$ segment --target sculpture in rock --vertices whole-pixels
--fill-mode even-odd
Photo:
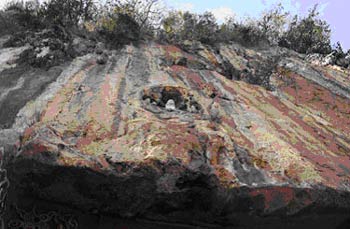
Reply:
[[[176,110],[175,101],[173,99],[169,99],[166,104],[165,107],[167,111],[172,111]]]

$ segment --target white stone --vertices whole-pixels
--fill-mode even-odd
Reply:
[[[175,101],[171,99],[169,99],[166,104],[165,107],[167,111],[172,111],[176,110],[175,103]]]
[[[36,58],[46,57],[45,56],[49,54],[50,50],[50,47],[43,47],[40,52],[40,54],[39,52],[36,56]]]
[[[330,65],[334,65],[335,63],[336,58],[335,57],[332,52],[331,54],[329,54],[323,59],[322,64],[324,66]]]
[[[196,107],[193,105],[192,104],[189,111],[192,113],[196,113],[197,111]]]

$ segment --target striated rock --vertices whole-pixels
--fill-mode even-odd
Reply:
[[[115,221],[117,217],[131,220],[137,229],[140,225],[136,218],[153,222],[150,228],[179,227],[179,223],[204,227],[257,228],[261,225],[271,228],[280,228],[287,221],[291,228],[301,228],[305,225],[327,228],[348,225],[350,206],[350,82],[345,71],[326,66],[315,66],[306,62],[303,57],[291,52],[275,48],[259,49],[247,49],[235,44],[219,46],[219,53],[205,45],[188,52],[171,45],[141,44],[137,46],[126,46],[120,51],[111,53],[109,60],[99,64],[94,54],[76,58],[65,66],[47,69],[25,69],[22,65],[8,67],[0,73],[0,129],[0,143],[13,159],[6,165],[10,184],[8,205],[15,204],[29,212],[28,217],[17,222],[29,221],[52,208],[62,225],[78,223],[81,228],[115,228],[121,224]],[[14,222],[17,210],[9,207],[7,222]],[[63,210],[71,212],[75,217],[64,218]],[[201,68],[190,67],[197,62],[209,67]],[[37,204],[42,211],[35,213],[31,208]],[[46,221],[57,227],[51,216]],[[180,64],[174,60],[186,60],[186,64]],[[153,221],[167,223],[160,226]],[[273,86],[275,91],[265,90]]]

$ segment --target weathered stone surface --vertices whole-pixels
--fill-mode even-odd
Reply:
[[[96,45],[95,44],[94,42],[89,40],[80,38],[81,37],[75,37],[69,47],[69,54],[73,57],[82,56],[94,50]]]
[[[14,201],[26,197],[51,202],[77,209],[91,215],[115,216],[127,218],[133,217],[166,222],[218,227],[223,226],[235,226],[239,228],[253,228],[261,222],[273,228],[280,223],[277,217],[288,217],[293,228],[305,221],[319,223],[319,229],[346,224],[350,207],[350,90],[349,72],[329,66],[324,67],[311,65],[293,53],[277,49],[257,50],[245,49],[237,45],[221,45],[219,54],[203,46],[191,54],[173,46],[153,44],[136,46],[127,46],[121,50],[113,53],[104,65],[96,64],[96,56],[91,54],[74,60],[58,75],[43,73],[52,78],[40,89],[33,87],[36,92],[30,97],[16,99],[24,102],[12,112],[9,94],[4,95],[0,103],[0,120],[19,135],[11,154],[17,156],[7,167],[13,193],[10,199]],[[241,74],[246,70],[258,81],[223,75],[223,58]],[[6,88],[15,88],[22,75],[30,83],[34,78],[22,72]],[[7,71],[21,70],[20,66],[0,72],[0,82],[6,82],[10,75]],[[96,224],[103,228],[112,228],[115,223],[111,221]],[[175,110],[167,113],[167,104],[171,99],[174,103]],[[25,93],[31,83],[16,87]],[[202,63],[205,68],[193,68],[191,63]],[[268,63],[275,63],[276,69],[267,68]],[[338,215],[331,226],[328,220]],[[11,116],[1,112],[5,109],[9,109]],[[276,90],[265,90],[271,86]]]
[[[98,56],[96,61],[97,63],[102,65],[107,63],[108,59],[108,54],[106,53],[102,53],[102,54]]]

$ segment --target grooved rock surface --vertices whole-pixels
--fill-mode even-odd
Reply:
[[[68,65],[53,68],[34,76],[28,76],[28,72],[17,75],[5,90],[0,91],[0,121],[17,134],[19,139],[10,147],[6,145],[6,151],[14,157],[8,165],[12,193],[9,198],[13,200],[26,196],[67,206],[97,215],[110,215],[127,218],[136,217],[157,221],[217,227],[221,226],[256,227],[258,221],[263,225],[279,225],[278,217],[288,217],[292,229],[305,220],[319,224],[319,228],[330,228],[345,225],[350,207],[350,79],[348,71],[330,66],[322,67],[306,63],[296,54],[287,50],[275,48],[260,50],[247,49],[236,45],[223,45],[216,51],[207,47],[186,52],[174,46],[152,44],[126,47],[118,51],[111,52],[105,65],[96,64],[97,55],[91,54],[77,58]],[[8,72],[22,68],[18,67],[0,71],[0,88],[10,79]],[[33,90],[24,98],[11,100],[10,91],[27,92]],[[42,86],[38,89],[30,86],[34,79],[42,75],[48,77],[39,81]],[[7,117],[6,115],[18,101],[27,104]],[[170,99],[175,103],[175,110],[165,108]],[[9,143],[1,133],[5,131],[0,129],[0,144]],[[338,216],[335,221],[325,220],[333,216]]]

